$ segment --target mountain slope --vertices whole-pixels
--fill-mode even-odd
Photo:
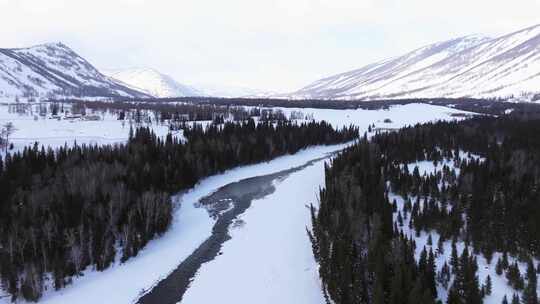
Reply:
[[[232,98],[262,98],[271,97],[277,94],[274,92],[267,91],[240,86],[214,85],[205,84],[201,84],[196,86],[202,90],[205,96],[217,97]]]
[[[46,98],[69,97],[148,97],[145,94],[116,82],[110,78],[102,74],[87,61],[62,43],[45,44],[27,48],[11,49],[0,49],[0,96],[7,97],[14,97],[18,96]]]
[[[494,39],[476,36],[469,36],[429,45],[399,57],[368,65],[360,69],[332,76],[315,82],[288,96],[298,98],[374,99],[460,97],[504,97],[540,91],[540,25]]]
[[[179,83],[170,76],[162,74],[155,70],[148,68],[134,68],[136,69],[116,70],[104,71],[104,73],[117,80],[132,87],[136,88],[152,96],[160,98],[175,97],[200,96],[204,94],[192,87]]]

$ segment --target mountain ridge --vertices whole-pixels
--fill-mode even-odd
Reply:
[[[152,68],[146,67],[136,67],[138,68],[121,69],[107,70],[103,70],[104,74],[131,87],[138,89],[148,94],[158,98],[181,97],[186,97],[203,96],[204,93],[193,87],[179,82],[170,76],[162,73]]]
[[[280,97],[297,99],[302,98],[325,99],[367,99],[431,98],[442,97],[456,98],[465,97],[489,98],[525,94],[532,96],[540,90],[540,25],[535,25],[512,33],[493,38],[477,35],[465,36],[431,44],[402,55],[365,65],[358,69],[322,78],[292,93]]]
[[[107,98],[118,97],[133,97],[138,98],[149,97],[149,95],[125,86],[104,75],[89,62],[63,43],[59,42],[41,44],[24,48],[0,48],[0,97],[50,98],[77,97],[103,97]]]

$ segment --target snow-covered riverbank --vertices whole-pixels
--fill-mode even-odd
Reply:
[[[232,239],[225,243],[220,256],[202,267],[184,298],[184,303],[207,303],[213,300],[242,303],[253,302],[266,303],[323,303],[317,272],[305,228],[310,220],[307,204],[316,202],[319,187],[324,185],[323,161],[318,161],[277,184],[274,193],[254,203],[242,218],[246,223],[231,231]],[[204,179],[191,191],[181,196],[181,207],[175,212],[172,227],[164,236],[151,242],[136,257],[102,272],[87,270],[70,285],[59,291],[46,290],[41,303],[133,303],[142,294],[168,275],[210,235],[214,221],[205,209],[195,207],[201,198],[230,183],[251,177],[269,174],[296,167],[335,151],[343,149],[346,145],[312,147],[293,155],[284,156],[269,162],[235,169]],[[317,120],[327,120],[337,127],[352,124],[359,126],[362,133],[375,123],[377,127],[391,129],[428,121],[439,120],[463,119],[452,115],[466,113],[458,110],[422,104],[391,107],[388,111],[299,109]],[[32,136],[41,138],[40,142],[52,132],[75,132],[73,139],[80,141],[81,132],[88,132],[88,137],[103,132],[122,132],[122,137],[111,136],[114,141],[127,139],[128,126],[124,139],[124,131],[118,131],[122,124],[116,121],[91,128],[83,124],[102,124],[106,121],[75,123],[45,127],[40,131],[31,131],[41,126],[30,121],[18,124],[23,127],[13,136],[27,139]],[[0,303],[8,303],[8,298],[2,298]],[[50,125],[56,121],[48,120],[44,124]],[[243,292],[238,292],[238,286],[243,286]],[[58,141],[49,143],[53,145],[62,144]]]
[[[206,178],[192,190],[178,198],[181,202],[181,207],[175,212],[173,224],[168,232],[160,238],[151,242],[139,255],[123,264],[118,264],[113,267],[102,272],[97,272],[90,270],[84,271],[85,275],[74,280],[74,283],[59,291],[47,291],[40,302],[49,304],[58,303],[131,303],[138,298],[143,291],[147,290],[164,278],[185,258],[191,254],[210,234],[214,221],[208,215],[206,209],[196,207],[199,200],[219,188],[230,183],[254,176],[266,175],[302,165],[310,160],[320,158],[331,152],[342,150],[347,144],[340,145],[312,147],[293,155],[282,156],[270,162],[233,169],[222,174]],[[8,299],[2,299],[0,303],[8,303]]]
[[[191,287],[184,296],[182,303],[283,303],[308,304],[325,303],[318,275],[318,267],[311,250],[311,244],[305,229],[310,226],[309,210],[307,205],[311,203],[318,205],[317,197],[319,188],[324,185],[324,161],[318,161],[304,169],[292,174],[285,179],[275,184],[275,192],[262,199],[254,201],[251,206],[240,218],[243,224],[230,231],[232,239],[224,244],[221,255],[209,263],[203,265]]]

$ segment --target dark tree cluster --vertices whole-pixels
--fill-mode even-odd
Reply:
[[[320,265],[319,273],[322,280],[324,293],[329,303],[373,303],[377,304],[388,303],[396,304],[401,303],[435,303],[436,296],[434,252],[424,250],[419,263],[414,259],[415,242],[394,229],[392,221],[392,208],[387,195],[384,168],[386,161],[377,145],[363,141],[338,156],[326,170],[326,188],[320,192],[320,207],[317,213],[312,206],[312,218],[313,230],[309,233],[315,257]]]
[[[310,145],[335,143],[353,140],[358,136],[358,130],[352,127],[336,130],[323,121],[298,124],[286,121],[276,123],[258,123],[251,120],[241,123],[226,123],[222,125],[211,125],[206,129],[198,125],[184,131],[185,141],[175,138],[170,134],[163,138],[158,137],[148,128],[137,129],[126,144],[117,145],[64,147],[55,151],[38,147],[26,148],[22,153],[8,154],[3,161],[0,157],[0,272],[1,284],[12,296],[13,301],[19,298],[37,302],[47,285],[46,278],[50,277],[54,288],[59,289],[68,284],[73,277],[90,267],[99,271],[106,269],[119,257],[122,262],[134,256],[151,240],[166,232],[171,222],[173,207],[171,193],[192,187],[202,178],[236,166],[269,160],[277,156],[295,152]]]
[[[402,194],[422,197],[425,208],[413,212],[413,224],[419,230],[436,229],[446,240],[463,235],[470,242],[476,252],[481,252],[487,257],[491,257],[494,251],[507,252],[520,257],[540,257],[540,203],[540,193],[538,189],[540,181],[540,137],[536,135],[540,130],[540,120],[522,120],[507,118],[478,118],[460,123],[439,123],[405,129],[401,132],[374,137],[374,140],[394,162],[389,179],[392,183],[392,189]],[[417,171],[409,172],[404,164],[420,160],[428,160],[437,163],[450,158],[461,173],[456,175],[455,169],[445,166],[434,174],[420,176]],[[459,151],[467,151],[482,157],[460,156]]]
[[[457,122],[438,122],[408,127],[396,132],[376,134],[369,142],[365,140],[339,155],[326,170],[326,188],[321,191],[319,211],[312,210],[313,230],[310,234],[316,259],[321,264],[320,273],[326,294],[335,303],[420,303],[434,301],[437,296],[433,280],[448,288],[448,303],[480,304],[491,291],[491,278],[482,284],[478,281],[476,255],[481,253],[490,261],[495,252],[503,252],[503,259],[497,262],[497,274],[506,276],[511,287],[522,291],[522,295],[508,295],[511,299],[533,304],[539,303],[536,291],[537,280],[532,258],[540,258],[540,138],[540,121],[521,116],[496,118],[484,116]],[[417,231],[437,231],[441,237],[436,245],[429,237],[428,248],[424,250],[416,263],[409,250],[401,250],[415,244],[402,235],[403,227],[408,219],[411,228]],[[400,273],[395,266],[403,263],[407,266],[408,272],[415,274],[407,281],[422,287],[423,292],[431,291],[423,297],[416,294],[413,302],[407,302],[407,294],[416,290],[411,287],[392,283]],[[452,260],[441,269],[432,271],[429,261],[432,248],[438,247],[434,254],[442,253],[444,240],[453,240]],[[443,164],[433,173],[421,174],[419,168],[410,169],[408,165],[419,161],[429,161],[436,165]],[[405,200],[403,210],[397,210],[396,204],[388,200],[388,190],[401,195]],[[509,262],[509,255],[529,264],[527,274],[521,274],[516,262]],[[458,254],[455,244],[456,239],[466,243],[464,252]],[[396,302],[391,294],[402,293]],[[392,212],[396,213],[396,224],[392,223]]]

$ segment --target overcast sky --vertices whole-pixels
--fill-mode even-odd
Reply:
[[[322,77],[360,67],[365,64],[400,54],[430,43],[470,34],[498,35],[540,23],[540,0],[350,0],[89,0],[0,0],[0,47],[22,47],[40,43],[62,41],[99,68],[151,67],[174,77],[181,82],[240,86],[283,92],[291,91]]]

